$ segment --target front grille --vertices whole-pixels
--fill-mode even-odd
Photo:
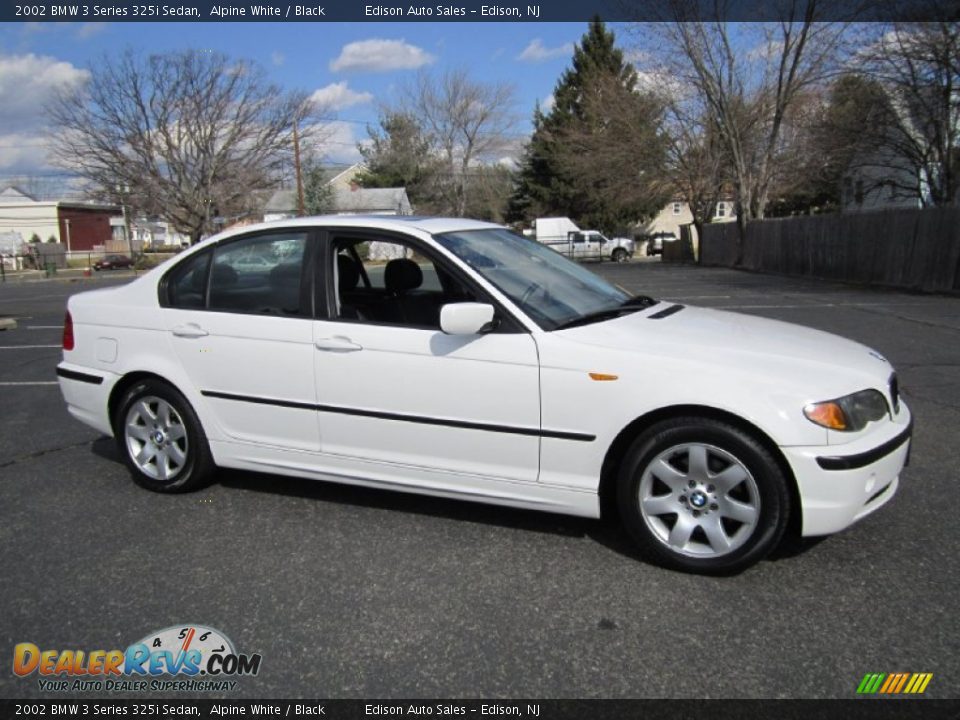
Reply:
[[[900,409],[900,402],[898,380],[895,373],[890,376],[889,383],[889,390],[894,414],[898,414]]]

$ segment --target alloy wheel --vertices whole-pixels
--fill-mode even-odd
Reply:
[[[138,399],[128,410],[124,425],[125,444],[130,457],[141,473],[154,480],[170,481],[177,477],[186,465],[189,451],[186,428],[180,415],[170,403],[156,396],[145,396]]]
[[[656,455],[645,467],[639,485],[637,499],[641,516],[654,537],[671,551],[690,557],[708,559],[727,555],[746,543],[757,528],[760,515],[760,493],[755,479],[745,464],[728,451],[712,445],[700,443],[687,443],[673,446]]]

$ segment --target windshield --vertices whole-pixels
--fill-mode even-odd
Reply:
[[[630,296],[583,267],[545,246],[501,228],[490,228],[434,235],[435,240],[471,267],[508,297],[544,330],[552,330],[588,315],[621,307],[630,301]]]

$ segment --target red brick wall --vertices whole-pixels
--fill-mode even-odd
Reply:
[[[58,207],[58,218],[61,242],[66,246],[67,240],[66,220],[70,220],[70,251],[90,250],[96,245],[105,245],[111,238],[110,216],[120,215],[119,207],[115,212],[99,209],[91,209],[68,207]]]

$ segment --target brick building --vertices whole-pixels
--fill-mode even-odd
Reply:
[[[35,234],[43,242],[52,241],[65,244],[68,251],[88,251],[101,249],[111,240],[110,218],[123,214],[120,206],[104,205],[75,201],[60,200],[56,201],[38,201],[15,187],[8,187],[0,192],[0,232],[19,233],[24,242],[28,242]]]

